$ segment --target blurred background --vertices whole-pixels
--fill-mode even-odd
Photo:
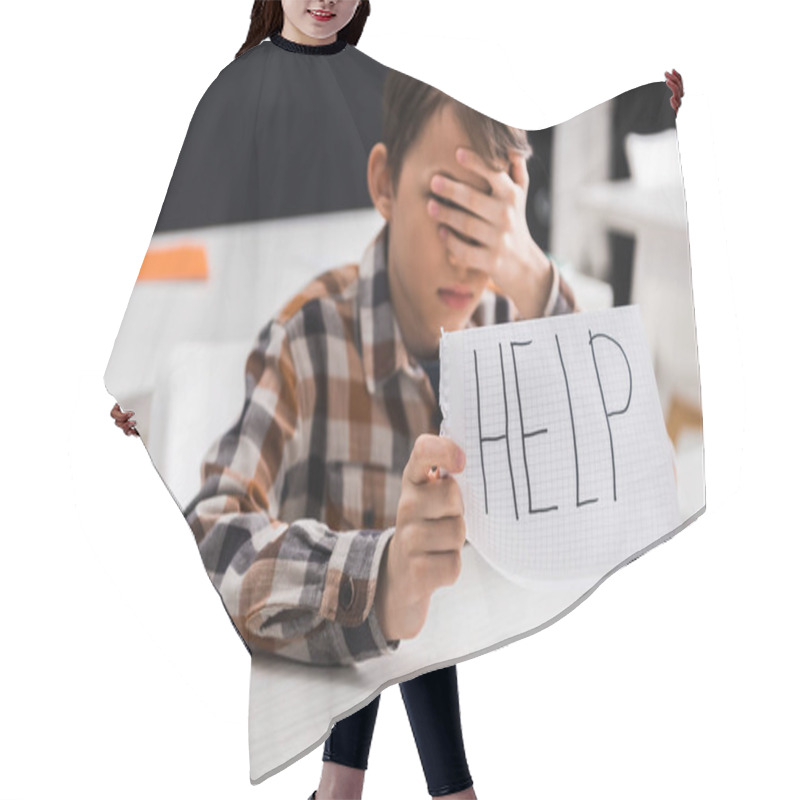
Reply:
[[[370,145],[379,140],[380,93],[374,90],[359,107],[357,148],[349,150],[336,136],[352,139],[352,121],[346,118],[319,139],[314,169],[302,160],[319,126],[302,126],[285,148],[269,132],[257,129],[256,141],[270,141],[285,168],[270,170],[277,159],[237,153],[239,167],[229,172],[249,176],[249,162],[258,162],[258,180],[274,207],[243,203],[236,187],[220,192],[201,191],[219,180],[199,175],[205,167],[185,156],[199,147],[183,148],[155,230],[135,285],[105,375],[106,386],[125,409],[134,408],[147,453],[176,502],[183,510],[200,489],[201,465],[209,446],[239,418],[245,394],[245,362],[259,332],[290,297],[323,271],[356,261],[385,221],[372,205],[365,182]],[[680,520],[692,518],[704,505],[703,443],[685,199],[674,120],[667,85],[654,82],[616,97],[548,129],[527,131],[532,150],[527,217],[532,237],[557,263],[584,311],[636,303],[640,306],[666,426],[676,454]],[[341,680],[338,670],[309,682],[296,665],[271,662],[251,679],[251,729],[261,732],[251,742],[251,769],[261,774],[275,767],[276,738],[293,753],[289,737],[275,728],[275,720],[288,718],[298,696],[329,714],[330,698],[311,703],[312,687],[323,686],[325,696]],[[469,631],[481,630],[480,615],[455,591],[436,597],[440,605],[422,637],[403,647],[407,673],[430,661],[431,647],[465,639],[456,622],[470,619]],[[521,593],[496,606],[531,611],[529,630],[556,616],[542,598]],[[370,662],[359,670],[360,679],[380,685],[386,666]],[[302,722],[313,730],[321,721],[310,711]],[[485,593],[492,570],[474,579]],[[570,597],[556,593],[567,609],[585,589]],[[331,165],[346,172],[344,181],[327,168]],[[293,180],[301,163],[307,180]]]
[[[265,176],[273,196],[291,192],[291,209],[310,209],[310,213],[278,216],[266,209],[262,218],[237,220],[229,205],[208,206],[201,201],[176,203],[177,191],[169,192],[117,337],[105,377],[107,387],[125,410],[134,409],[142,438],[155,465],[177,502],[184,508],[200,487],[200,464],[210,444],[237,419],[244,397],[244,361],[259,331],[292,295],[321,271],[360,260],[365,247],[384,222],[369,198],[364,177],[325,195],[290,180],[292,171],[284,171],[286,186],[275,185],[279,174]],[[528,164],[531,179],[526,213],[533,239],[556,260],[584,311],[634,303],[641,307],[667,429],[676,452],[681,512],[686,519],[704,505],[702,422],[686,212],[671,94],[665,83],[651,83],[629,91],[555,126],[528,134],[534,153]],[[359,128],[378,140],[379,93],[375,92],[373,105],[360,108]],[[351,168],[365,177],[368,148]],[[180,188],[180,173],[192,168],[179,160],[172,186]]]

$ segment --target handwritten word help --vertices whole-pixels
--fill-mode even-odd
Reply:
[[[515,515],[519,519],[519,514],[509,433],[509,414],[517,412],[519,421],[519,432],[528,498],[528,513],[541,513],[558,510],[558,504],[534,508],[533,503],[530,472],[525,440],[531,437],[547,435],[548,427],[526,430],[523,409],[526,399],[522,395],[520,388],[519,364],[517,354],[518,350],[533,343],[532,338],[524,341],[512,340],[508,342],[513,368],[513,376],[516,395],[516,407],[513,411],[509,406],[512,401],[507,394],[502,342],[498,342],[498,361],[502,377],[504,424],[504,432],[497,435],[484,434],[484,426],[481,413],[480,380],[477,348],[473,350],[478,431],[484,491],[485,513],[489,514],[484,447],[486,442],[504,441],[507,449],[508,472],[513,493]],[[611,417],[625,414],[629,408],[633,391],[633,378],[629,360],[622,345],[614,338],[604,333],[593,333],[588,330],[588,348],[591,352],[603,414],[607,429],[614,502],[617,498],[616,465]],[[609,342],[617,348],[623,360],[622,364],[627,376],[628,390],[624,405],[620,408],[609,408],[598,362],[597,343]],[[569,379],[558,335],[554,335],[554,351],[557,355],[563,375],[566,400],[568,406],[574,457],[575,479],[575,503],[576,507],[599,501],[597,497],[582,498],[580,490],[580,468],[574,409]]]

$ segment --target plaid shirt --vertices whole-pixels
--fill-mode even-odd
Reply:
[[[206,569],[247,648],[314,664],[349,664],[396,650],[400,641],[385,640],[377,620],[374,601],[381,558],[394,530],[403,472],[418,435],[438,432],[442,415],[426,372],[404,346],[390,300],[387,270],[388,224],[384,226],[365,250],[361,263],[344,265],[319,275],[289,301],[261,332],[246,362],[246,398],[238,421],[210,447],[201,469],[202,488],[184,512],[196,540]],[[513,301],[487,287],[466,327],[506,322],[520,318]],[[556,277],[546,313],[562,313],[576,309],[573,294],[553,266]]]

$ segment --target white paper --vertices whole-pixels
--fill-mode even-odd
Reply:
[[[648,346],[638,306],[623,307],[446,332],[440,336],[440,401],[443,417],[440,433],[454,440],[467,454],[466,468],[456,475],[464,502],[467,538],[494,568],[511,580],[522,584],[603,573],[676,528],[680,522],[672,448],[666,431]]]

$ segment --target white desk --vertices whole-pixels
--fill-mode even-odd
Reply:
[[[318,747],[330,733],[331,723],[364,706],[387,686],[483,653],[532,633],[558,620],[588,597],[600,583],[616,571],[576,580],[524,588],[509,582],[487,564],[472,546],[466,545],[462,551],[462,571],[455,584],[438,590],[433,594],[426,624],[417,637],[402,642],[394,653],[349,667],[320,667],[268,656],[258,656],[253,659],[251,672],[249,718],[250,770],[251,781],[263,780]]]

